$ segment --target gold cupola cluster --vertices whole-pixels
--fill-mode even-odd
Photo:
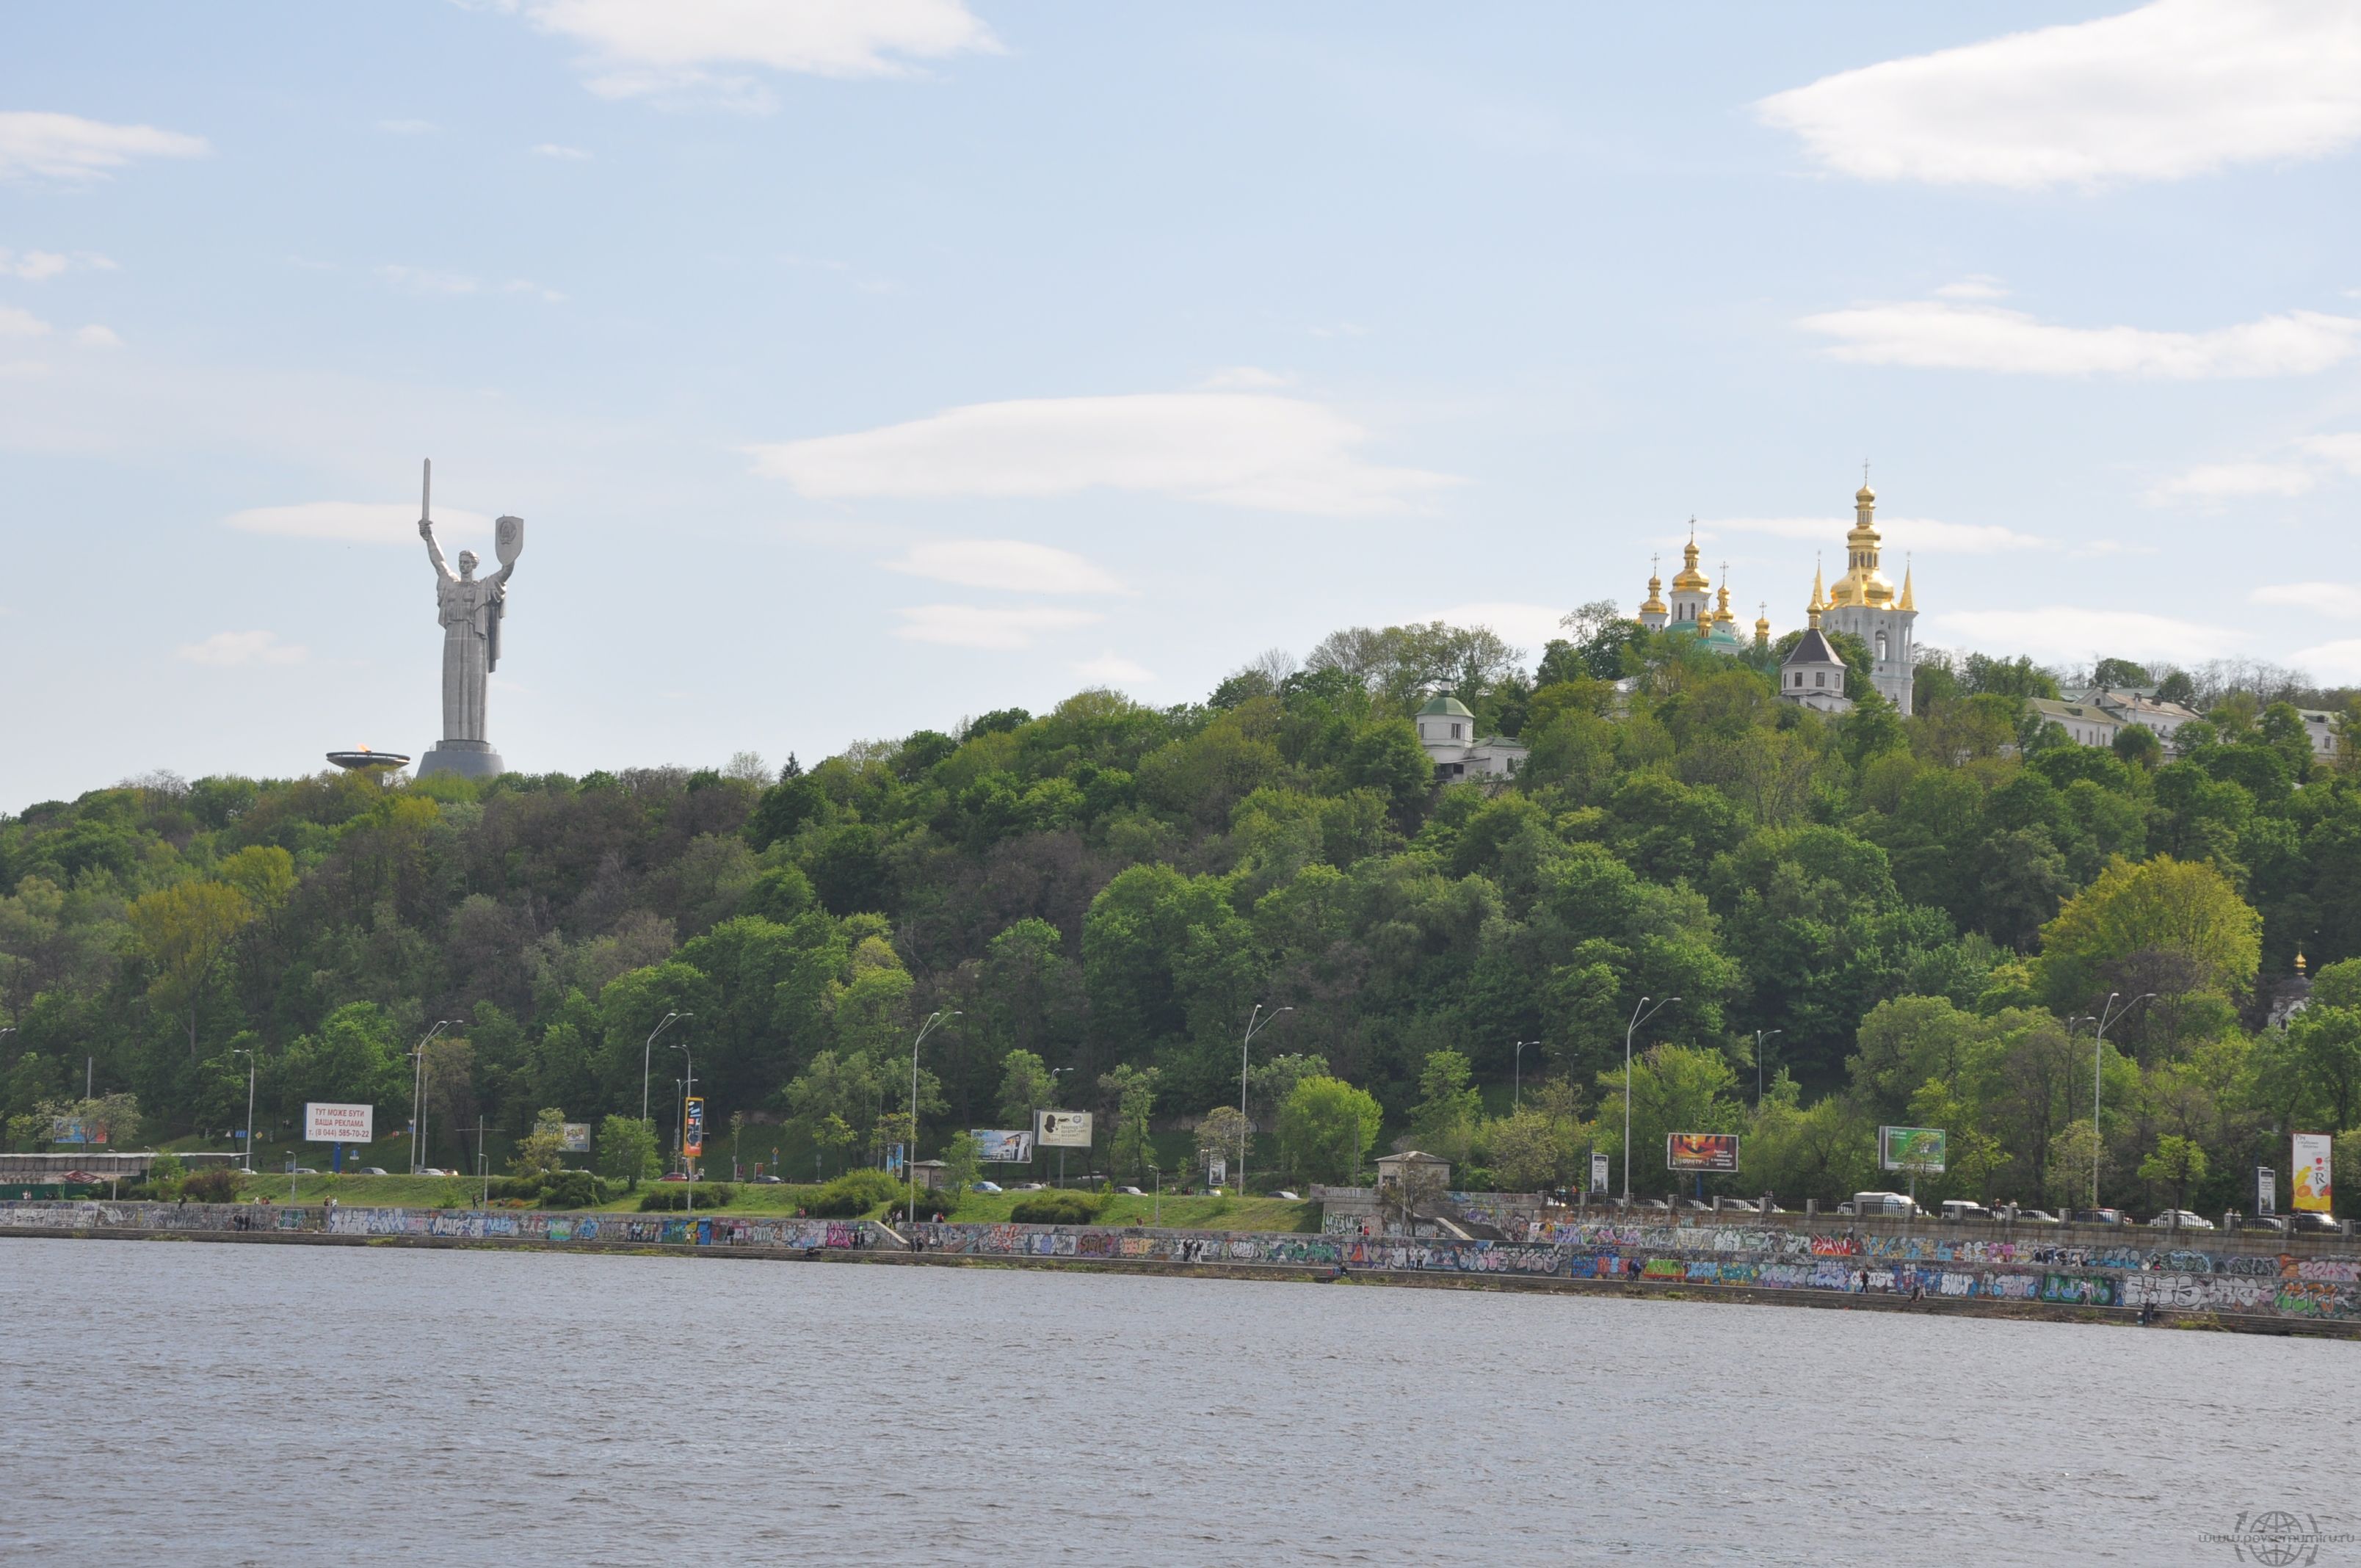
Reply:
[[[1896,598],[1894,587],[1879,571],[1879,549],[1882,538],[1873,523],[1875,494],[1865,483],[1855,494],[1857,521],[1847,536],[1848,569],[1828,592],[1826,608],[1850,606],[1879,608],[1893,604]]]

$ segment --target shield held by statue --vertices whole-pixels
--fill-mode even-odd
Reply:
[[[496,520],[495,554],[503,567],[512,566],[522,552],[524,532],[524,521],[521,517],[503,515]]]

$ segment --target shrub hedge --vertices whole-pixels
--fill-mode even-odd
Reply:
[[[690,1194],[694,1193],[694,1209],[698,1212],[725,1208],[736,1198],[738,1189],[729,1182],[700,1183],[662,1183],[650,1186],[642,1194],[637,1209],[642,1212],[683,1211],[691,1208]]]
[[[862,1216],[878,1205],[901,1201],[907,1193],[904,1184],[882,1170],[867,1168],[850,1171],[828,1183],[807,1206],[807,1212],[815,1217],[847,1218]]]

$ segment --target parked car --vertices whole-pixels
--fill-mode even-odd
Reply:
[[[972,1190],[981,1193],[1000,1193],[1005,1190],[999,1184],[987,1180],[978,1180],[972,1184]]]
[[[2012,1208],[2010,1212],[2015,1223],[2054,1225],[2061,1223],[2058,1215],[2046,1210],[2028,1208]]]
[[[1146,1195],[1142,1190],[1133,1185],[1125,1185],[1118,1188],[1117,1191],[1124,1195],[1141,1196]]]
[[[1889,1191],[1868,1191],[1854,1193],[1850,1206],[1840,1211],[1862,1217],[1898,1217],[1906,1218],[1923,1216],[1926,1212],[1905,1194]]]
[[[2071,1223],[2082,1224],[2125,1225],[2131,1223],[2127,1215],[2118,1209],[2103,1207],[2101,1208],[2072,1211],[2070,1217]]]
[[[1046,1184],[1039,1182],[1027,1182],[1017,1185],[1013,1190],[1021,1191],[1036,1191],[1047,1190]]]
[[[365,1176],[380,1177],[389,1174],[383,1168],[371,1167],[357,1168],[351,1174]]]
[[[291,1168],[291,1174],[298,1176],[306,1176],[318,1175],[319,1173],[314,1168],[295,1167]]]
[[[752,1184],[769,1185],[784,1184],[784,1179],[774,1174],[762,1173],[749,1179]]]
[[[1971,1201],[1949,1200],[1940,1203],[1940,1213],[1943,1220],[1960,1222],[1988,1222],[1995,1218],[1992,1211]]]
[[[2167,1210],[2157,1214],[2148,1223],[2154,1228],[2174,1228],[2196,1230],[2212,1230],[2216,1227],[2210,1220],[2191,1212]]]
[[[2312,1211],[2300,1211],[2289,1215],[2290,1232],[2300,1234],[2342,1234],[2342,1226],[2332,1215]]]
[[[1631,1207],[1642,1210],[1669,1212],[1672,1206],[1665,1200],[1643,1198],[1632,1201]]]
[[[2238,1218],[2237,1224],[2240,1229],[2253,1228],[2285,1234],[2290,1229],[2287,1215],[2269,1214]]]
[[[1755,1201],[1741,1198],[1726,1198],[1721,1201],[1721,1212],[1726,1212],[1758,1213],[1762,1212],[1759,1203]]]
[[[657,1179],[661,1182],[685,1182],[689,1179],[681,1172],[675,1171],[664,1173]]]
[[[1280,1199],[1291,1201],[1301,1201],[1300,1197],[1295,1191],[1289,1190],[1280,1190],[1274,1195]]]
[[[1685,1212],[1711,1212],[1712,1206],[1708,1203],[1697,1199],[1682,1199],[1677,1207]]]

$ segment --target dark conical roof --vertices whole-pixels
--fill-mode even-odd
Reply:
[[[1809,664],[1813,663],[1841,665],[1843,662],[1833,649],[1821,630],[1816,627],[1806,630],[1790,652],[1783,662],[1783,665]]]

